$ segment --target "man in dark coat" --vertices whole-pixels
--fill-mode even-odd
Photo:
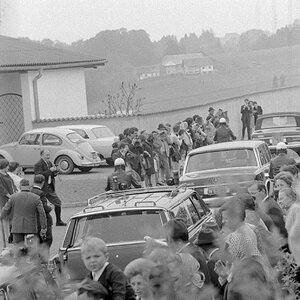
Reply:
[[[25,236],[31,234],[35,235],[37,241],[39,233],[44,239],[47,230],[46,225],[46,218],[45,213],[40,197],[30,192],[30,185],[28,179],[21,179],[20,186],[21,192],[16,193],[12,195],[5,205],[1,212],[0,218],[2,219],[8,217],[12,212],[12,227],[11,232],[13,236],[13,243],[17,244],[21,243],[25,241]],[[39,220],[41,228],[40,232],[38,232],[38,220]]]
[[[219,126],[216,131],[214,139],[214,141],[218,143],[227,142],[232,140],[236,140],[236,138],[232,131],[226,124],[226,120],[225,118],[221,118],[219,121]]]
[[[255,200],[256,208],[259,215],[266,225],[269,231],[273,231],[275,227],[283,237],[287,237],[287,233],[284,220],[282,211],[278,204],[272,197],[267,194],[267,190],[264,182],[256,181],[250,186],[248,190],[249,192]]]
[[[133,186],[136,188],[141,188],[141,186],[133,177],[130,173],[125,171],[125,161],[121,158],[117,158],[114,163],[115,169],[115,170],[112,174],[108,176],[107,181],[107,185],[105,189],[105,191],[109,191],[111,190],[115,191],[129,189]]]
[[[251,138],[251,136],[250,125],[252,113],[252,109],[249,104],[249,100],[247,99],[245,99],[245,104],[241,106],[241,110],[242,118],[241,116],[242,126],[242,139],[244,139],[245,135],[245,131],[247,128],[248,140],[252,139]]]
[[[254,124],[255,125],[256,125],[258,116],[262,115],[263,114],[263,110],[261,106],[256,103],[258,102],[254,101],[253,104],[254,105],[253,108]]]
[[[52,217],[50,213],[52,209],[47,203],[47,199],[44,192],[42,190],[43,184],[44,186],[45,179],[43,175],[39,174],[40,175],[35,175],[34,180],[33,186],[31,190],[31,192],[39,196],[42,203],[46,215],[47,225],[47,229],[46,238],[44,239],[43,240],[40,236],[40,243],[46,244],[49,250],[51,246],[53,239],[52,232],[52,228],[53,222]],[[40,223],[39,226],[40,228]]]
[[[271,159],[269,170],[269,176],[272,180],[280,171],[280,168],[285,165],[296,165],[296,161],[292,158],[287,156],[287,146],[285,143],[281,142],[280,142],[276,145],[276,149],[277,155],[275,158]]]
[[[58,173],[57,167],[53,165],[51,161],[50,160],[50,154],[49,150],[45,149],[46,150],[41,150],[40,154],[41,158],[34,166],[34,171],[35,175],[41,174],[45,177],[45,181],[44,185],[42,189],[44,192],[46,197],[49,201],[51,203],[55,206],[56,224],[56,226],[66,226],[66,223],[62,221],[61,216],[61,201],[59,197],[57,195],[55,191],[55,177]]]

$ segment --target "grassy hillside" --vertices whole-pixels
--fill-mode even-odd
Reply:
[[[148,113],[182,108],[200,104],[208,103],[218,99],[232,97],[257,91],[266,90],[272,88],[274,73],[278,76],[284,75],[286,86],[300,83],[300,46],[278,48],[254,51],[215,55],[210,57],[214,60],[215,73],[205,76],[189,76],[179,75],[159,78],[152,80],[144,80],[139,83],[140,90],[138,96],[145,97],[146,99],[141,109],[141,113]],[[94,98],[90,89],[88,94],[89,112],[94,113],[98,111],[102,103]],[[106,72],[104,68],[101,72]]]

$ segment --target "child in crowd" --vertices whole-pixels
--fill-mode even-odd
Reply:
[[[96,281],[101,283],[103,287],[107,290],[108,294],[107,299],[117,300],[134,299],[134,292],[131,286],[127,285],[126,277],[122,271],[115,265],[108,262],[108,255],[107,248],[105,243],[102,239],[95,237],[88,237],[83,243],[81,247],[81,253],[82,259],[86,267],[90,271],[86,278]]]

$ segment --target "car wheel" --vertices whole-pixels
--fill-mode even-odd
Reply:
[[[74,168],[74,164],[71,158],[67,156],[63,155],[63,156],[58,157],[55,162],[58,168],[59,172],[59,173],[64,174],[71,174],[73,172]]]
[[[106,159],[106,163],[110,166],[113,167],[114,166],[114,162],[111,158],[107,158],[109,159]]]
[[[84,173],[88,173],[92,168],[93,167],[78,167],[79,170]]]

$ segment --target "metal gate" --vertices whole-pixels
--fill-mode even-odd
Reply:
[[[22,96],[18,94],[12,93],[9,93],[0,95],[0,145],[1,145],[15,141],[17,141],[25,129],[24,126],[24,120],[23,109]]]

